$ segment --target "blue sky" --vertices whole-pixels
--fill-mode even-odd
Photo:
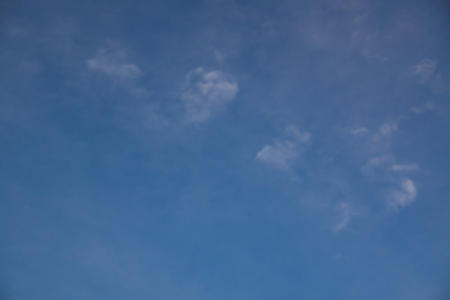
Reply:
[[[196,300],[247,299],[343,299],[446,300],[450,295],[450,77],[449,3],[445,1],[368,1],[364,0],[274,1],[171,1],[18,1],[3,1],[0,7],[0,237],[0,299],[133,299]]]

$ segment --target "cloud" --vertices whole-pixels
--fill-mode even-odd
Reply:
[[[287,135],[292,137],[293,139],[298,141],[302,143],[308,143],[311,139],[311,133],[309,132],[302,132],[296,127],[292,125],[291,125],[287,127],[286,130]]]
[[[397,130],[397,124],[391,123],[392,124],[386,123],[384,124],[382,124],[379,129],[379,134],[383,136],[387,136],[390,135]]]
[[[402,180],[398,188],[391,191],[388,197],[388,204],[391,209],[396,210],[403,208],[409,205],[415,201],[417,195],[417,191],[416,187],[414,183],[411,179],[407,178]]]
[[[446,93],[450,92],[450,84],[448,78],[442,74],[437,71],[437,61],[429,58],[425,58],[410,68],[408,74],[418,79],[419,83],[426,85],[435,93]],[[425,107],[427,106],[421,108],[412,110],[415,112],[414,110],[418,111],[418,113],[422,113],[424,111],[433,109],[430,107]]]
[[[234,100],[239,90],[238,83],[234,80],[232,76],[223,72],[218,70],[208,71],[201,67],[187,73],[185,87],[182,93],[181,98],[184,103],[187,116],[187,121],[193,123],[201,123],[206,121],[219,109],[226,104]]]
[[[397,132],[398,127],[396,123],[385,123],[381,125],[376,133],[372,136],[372,140],[375,142],[379,142],[380,141],[385,140],[391,137],[396,130]]]
[[[350,222],[351,219],[355,214],[354,210],[350,204],[346,202],[342,202],[338,204],[337,209],[338,215],[338,219],[337,221],[332,228],[333,232],[338,232],[343,230],[347,227]]]
[[[294,144],[288,141],[278,141],[273,145],[265,145],[256,155],[256,159],[264,163],[272,165],[279,168],[286,169],[289,167],[290,163],[297,155]]]
[[[311,139],[311,133],[307,132],[303,132],[294,126],[288,126],[285,131],[285,138],[280,140],[276,140],[273,144],[267,144],[256,154],[255,159],[265,164],[281,169],[289,169],[292,163],[296,160],[303,149],[302,145],[303,146],[307,145]]]
[[[418,106],[412,106],[410,109],[413,113],[418,114],[422,114],[428,111],[430,111],[434,109],[434,103],[430,101],[428,101],[423,104]]]
[[[393,171],[398,172],[408,172],[415,171],[419,170],[419,166],[417,164],[413,163],[409,164],[393,164],[390,169]]]
[[[357,136],[363,136],[367,134],[368,134],[369,130],[365,127],[360,127],[352,129],[350,131],[352,135]]]
[[[417,195],[417,190],[413,181],[408,178],[401,178],[407,173],[417,171],[420,169],[419,165],[415,163],[399,164],[395,162],[395,157],[391,155],[382,155],[371,158],[362,168],[363,174],[372,180],[380,181],[384,184],[388,183],[390,187],[387,203],[389,208],[396,211],[411,204],[415,199]]]
[[[362,168],[363,171],[369,171],[373,169],[377,168],[393,163],[394,159],[392,156],[393,155],[380,155],[382,156],[377,156],[369,159],[366,163]]]
[[[115,46],[115,47],[112,46],[108,47],[99,49],[95,57],[89,59],[85,62],[90,70],[98,72],[103,73],[113,78],[127,80],[136,79],[142,75],[141,69],[136,65],[132,63],[128,62],[127,55],[125,50],[119,47]]]
[[[436,61],[432,59],[426,58],[414,65],[410,68],[410,74],[414,76],[418,77],[421,82],[424,82],[430,79],[435,73],[437,65]]]

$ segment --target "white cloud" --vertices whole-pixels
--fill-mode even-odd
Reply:
[[[291,165],[293,161],[297,158],[302,150],[302,146],[304,146],[310,142],[311,137],[311,133],[307,132],[303,132],[298,129],[294,126],[288,126],[285,131],[286,138],[276,141],[272,144],[265,145],[256,155],[255,158],[261,162],[272,166],[277,168],[284,169],[288,169]]]
[[[426,85],[435,93],[446,93],[450,92],[450,86],[449,79],[443,74],[438,72],[437,67],[437,61],[433,59],[427,58],[414,65],[409,69],[409,74],[417,79],[419,83]],[[411,110],[417,113],[422,113],[427,110],[431,110],[432,108],[423,107],[418,109],[417,107]]]
[[[388,199],[388,203],[391,209],[396,210],[403,208],[409,205],[415,201],[417,194],[417,190],[414,183],[411,179],[406,178],[401,181],[399,188],[391,191]]]
[[[420,169],[419,165],[415,163],[401,164],[395,163],[395,157],[389,154],[385,154],[387,155],[376,156],[370,159],[363,165],[362,170],[366,172],[375,169],[380,168],[386,170],[390,170],[396,172],[409,172],[416,171]]]
[[[354,128],[350,131],[352,135],[357,136],[363,136],[367,134],[368,134],[369,130],[365,127],[357,127],[359,128]]]
[[[437,63],[436,61],[432,59],[426,58],[411,67],[410,72],[410,74],[416,76],[422,81],[426,81],[432,77],[436,71]]]
[[[397,132],[398,127],[396,123],[384,123],[379,127],[378,131],[374,134],[372,138],[374,142],[379,142],[379,141],[387,139],[392,136],[392,135],[396,130]]]
[[[413,106],[410,108],[413,113],[418,114],[422,114],[428,111],[430,111],[434,109],[434,105],[433,102],[429,101],[428,101],[423,104],[418,106]]]
[[[353,217],[355,213],[352,207],[349,203],[345,202],[342,202],[337,205],[338,219],[336,223],[335,223],[332,229],[335,233],[341,231],[347,227],[350,222],[351,218]]]
[[[290,136],[292,136],[294,140],[297,140],[302,143],[307,143],[310,141],[311,137],[311,133],[306,131],[305,132],[301,132],[298,128],[292,125],[291,125],[286,128],[286,133]]]
[[[414,201],[417,195],[417,191],[414,182],[408,178],[401,178],[407,173],[417,171],[420,169],[419,165],[415,163],[403,164],[399,164],[395,162],[395,157],[391,155],[382,155],[370,159],[362,168],[363,174],[370,179],[387,183],[391,186],[388,196],[387,203],[390,209],[395,210],[408,206]]]
[[[208,71],[201,67],[200,67],[188,73],[186,77],[186,84],[181,97],[184,103],[187,115],[187,122],[200,123],[208,120],[214,112],[227,103],[234,100],[239,90],[238,84],[230,75],[218,70]]]
[[[373,169],[378,168],[385,165],[393,163],[394,159],[391,155],[380,155],[382,156],[377,156],[372,158],[368,160],[364,166],[362,168],[363,171],[369,171]]]
[[[135,79],[141,76],[142,72],[139,67],[132,63],[128,62],[127,57],[125,50],[119,47],[105,47],[107,48],[102,48],[97,52],[96,56],[87,60],[86,63],[90,70],[100,72],[105,74],[111,77],[119,79]]]
[[[384,136],[390,135],[397,130],[397,124],[393,123],[384,123],[386,124],[382,124],[379,129],[379,135],[380,133],[383,137]]]
[[[419,168],[418,164],[412,163],[410,164],[393,164],[390,169],[393,171],[398,172],[408,172],[415,171],[419,170]]]
[[[278,141],[271,145],[265,145],[256,155],[256,159],[264,163],[272,165],[279,168],[286,169],[289,167],[290,163],[297,155],[294,144],[288,141]]]

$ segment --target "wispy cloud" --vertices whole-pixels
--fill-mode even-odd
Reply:
[[[386,54],[387,50],[383,46],[386,41],[386,35],[384,31],[379,28],[375,28],[371,26],[372,12],[372,5],[366,1],[327,1],[327,5],[330,10],[325,11],[318,9],[316,13],[301,21],[300,31],[300,35],[308,45],[326,51],[332,51],[337,54],[352,53],[371,61],[386,62],[389,58]],[[336,12],[336,16],[329,13],[331,11]],[[343,14],[347,17],[342,18]]]
[[[294,126],[288,126],[285,131],[285,138],[277,140],[272,144],[267,144],[256,154],[255,159],[265,164],[281,169],[289,169],[291,165],[298,157],[304,148],[310,141],[311,137],[311,133],[301,131]]]
[[[395,133],[398,129],[398,124],[395,122],[385,122],[378,127],[377,131],[370,136],[369,143],[371,150],[371,156],[361,168],[362,174],[371,182],[377,182],[387,186],[388,195],[386,200],[388,208],[394,211],[397,211],[409,205],[416,200],[417,193],[417,189],[412,179],[404,177],[408,174],[420,170],[418,163],[399,163],[397,157],[392,152],[390,148],[390,144]],[[383,147],[378,147],[383,144]]]
[[[350,130],[351,134],[355,136],[363,136],[368,134],[369,132],[369,130],[365,127],[356,127],[358,128],[354,128]]]
[[[369,159],[361,168],[362,173],[368,181],[375,182],[386,179],[392,175],[388,171],[390,170],[392,165],[395,164],[395,157],[391,154],[384,154],[382,155],[375,156]]]
[[[436,59],[425,58],[417,63],[410,67],[408,73],[412,76],[417,79],[419,83],[426,85],[434,92],[437,93],[450,92],[450,83],[448,77],[438,71],[438,65]]]
[[[125,101],[120,101],[114,104],[118,122],[125,128],[138,132],[162,128],[166,128],[169,124],[168,120],[163,114],[159,105],[152,100],[150,91],[142,84],[138,81],[145,75],[140,67],[129,58],[128,51],[119,42],[113,41],[107,41],[106,45],[98,50],[95,56],[86,60],[86,65],[89,70],[103,75],[111,81],[127,91],[132,96]]]
[[[364,174],[373,180],[384,182],[390,185],[387,200],[388,208],[396,211],[409,205],[414,202],[417,195],[417,189],[412,179],[402,177],[407,173],[413,172],[419,170],[419,166],[415,163],[405,164],[397,164],[394,157],[389,155],[374,157],[365,164],[362,169]]]
[[[356,214],[354,208],[347,202],[341,202],[336,207],[338,215],[337,222],[333,225],[332,229],[334,232],[338,232],[344,230],[349,224],[353,216]]]
[[[398,127],[396,123],[385,123],[381,125],[376,133],[372,136],[372,140],[375,142],[380,142],[380,141],[389,139],[393,134],[393,133],[397,131]]]
[[[85,62],[90,70],[103,73],[113,78],[126,80],[135,79],[142,75],[142,71],[137,65],[132,63],[128,61],[127,53],[123,48],[116,46],[111,46],[99,49],[96,55]]]
[[[436,60],[435,60],[427,58],[422,60],[416,64],[412,66],[410,70],[410,74],[418,77],[420,81],[424,82],[428,80],[434,75],[436,70],[437,64]]]
[[[396,211],[410,204],[415,200],[417,192],[413,180],[408,178],[403,178],[406,174],[417,171],[420,169],[419,165],[415,163],[410,163],[402,164],[396,163],[396,158],[392,155],[383,155],[370,158],[362,168],[363,174],[373,181],[380,181],[388,184],[389,186],[388,205],[390,209],[394,209]]]
[[[428,111],[432,111],[435,107],[434,103],[430,101],[428,101],[421,105],[413,106],[410,109],[413,113],[418,114],[422,114]]]
[[[393,171],[398,172],[410,172],[419,170],[419,165],[415,163],[410,163],[412,164],[393,164],[390,169]]]
[[[362,169],[367,171],[376,168],[378,168],[384,165],[391,163],[393,163],[394,159],[392,156],[393,155],[383,155],[379,156],[376,156],[369,159],[363,167]]]
[[[296,149],[294,144],[290,141],[277,141],[271,145],[265,145],[256,155],[256,159],[264,163],[272,165],[279,168],[286,169],[290,166],[291,161],[294,160],[297,155]]]
[[[186,118],[189,123],[201,123],[207,121],[212,115],[214,113],[227,103],[228,103],[234,100],[239,90],[238,84],[231,75],[225,73],[219,70],[208,71],[201,67],[200,67],[186,74],[186,80],[184,89],[181,96],[182,100],[184,103],[187,116]]]
[[[414,183],[411,179],[405,177],[400,183],[399,187],[391,191],[388,197],[388,204],[392,210],[397,210],[403,208],[409,205],[415,201],[417,195],[417,191],[416,187]]]
[[[311,141],[311,133],[307,131],[300,131],[296,126],[290,125],[285,130],[288,137],[292,138],[293,140],[298,141],[305,144]]]

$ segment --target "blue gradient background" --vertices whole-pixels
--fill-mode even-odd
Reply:
[[[363,0],[319,1],[18,1],[2,1],[0,5],[0,299],[197,299],[345,299],[446,300],[450,295],[450,242],[450,7],[447,1],[367,1]],[[183,103],[187,74],[199,67],[231,76],[239,91],[203,122],[188,123]],[[88,63],[101,49],[111,49],[122,63],[135,66],[141,72],[134,77],[116,76],[89,67]],[[265,145],[275,145],[278,140],[295,145],[295,152],[284,168],[256,157]],[[412,180],[417,192],[408,206],[393,210],[385,202],[402,177]],[[386,157],[397,164],[414,164],[418,170],[402,175],[384,169],[366,170],[367,162],[376,157]],[[290,125],[312,135],[309,144],[298,144],[285,131]],[[378,129],[384,124],[395,124],[396,130],[376,143]],[[363,135],[354,134],[356,128],[365,128]],[[416,67],[428,62],[428,70]]]

